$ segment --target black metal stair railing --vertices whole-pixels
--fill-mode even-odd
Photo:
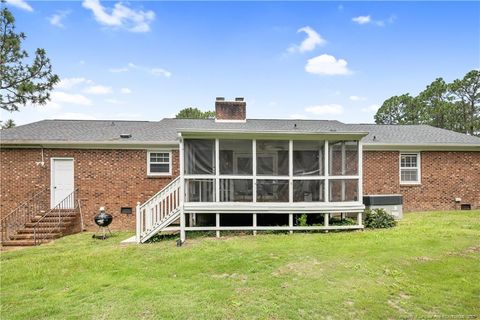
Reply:
[[[55,207],[47,211],[42,217],[38,219],[33,227],[34,231],[34,244],[37,245],[41,244],[43,240],[45,240],[50,236],[56,233],[61,233],[62,227],[62,223],[65,222],[65,218],[75,218],[76,216],[77,210],[79,210],[79,202],[77,199],[77,193],[78,189],[76,189],[72,192],[55,206]],[[48,226],[42,225],[42,222],[48,222]]]
[[[17,231],[25,227],[26,223],[30,222],[35,216],[41,215],[48,210],[49,203],[45,198],[50,188],[45,188],[35,193],[31,198],[30,198],[25,201],[18,206],[10,213],[8,215],[1,219],[0,223],[1,237],[1,242],[9,241],[11,237],[17,234]]]

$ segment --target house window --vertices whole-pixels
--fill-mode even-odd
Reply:
[[[159,151],[149,151],[147,155],[148,163],[147,162],[148,170],[148,175],[171,175],[171,152]]]
[[[400,184],[420,184],[420,153],[401,153],[400,156]]]

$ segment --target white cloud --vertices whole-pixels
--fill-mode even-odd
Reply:
[[[118,113],[114,115],[115,119],[121,120],[124,119],[124,120],[137,119],[142,117],[142,114],[138,113]]]
[[[85,93],[98,95],[109,94],[112,92],[112,88],[107,86],[99,85],[93,85],[84,89],[83,92]]]
[[[366,16],[360,16],[352,18],[352,21],[356,23],[361,25],[368,24],[372,24],[381,27],[385,26],[388,22],[388,24],[392,24],[396,20],[396,16],[395,15],[391,15],[388,19],[382,20],[376,20],[372,19],[370,15]]]
[[[337,104],[329,104],[325,105],[318,105],[305,108],[305,111],[316,115],[338,115],[342,114],[344,110],[342,106]]]
[[[48,19],[51,25],[62,28],[64,27],[62,20],[67,17],[70,13],[70,11],[58,11],[50,17]]]
[[[110,68],[109,71],[113,73],[117,73],[126,72],[129,70],[128,67],[122,67],[118,68]]]
[[[370,106],[362,108],[361,111],[367,113],[376,113],[377,111],[380,107],[379,105],[370,105]]]
[[[155,76],[162,76],[168,78],[172,76],[171,72],[167,70],[162,68],[154,67],[153,68],[137,65],[131,62],[129,62],[126,66],[117,68],[112,68],[108,70],[111,72],[116,73],[127,72],[131,70],[138,70],[149,73]]]
[[[54,101],[51,100],[46,103],[48,104],[42,105],[33,105],[38,111],[43,112],[49,112],[57,110],[59,110],[62,108],[60,104]]]
[[[353,95],[349,97],[350,100],[355,101],[364,101],[368,99],[365,97]]]
[[[346,75],[350,73],[349,69],[347,67],[347,61],[343,59],[337,59],[333,56],[326,54],[322,54],[322,55],[309,59],[305,67],[306,71],[313,74],[328,75]]]
[[[292,53],[297,51],[302,53],[314,50],[317,46],[321,46],[325,44],[326,40],[322,38],[320,34],[319,34],[312,28],[308,26],[306,26],[301,28],[296,32],[303,32],[307,34],[307,38],[303,40],[301,44],[299,45],[291,45],[288,49],[288,51]]]
[[[89,114],[72,112],[67,112],[65,113],[59,114],[55,116],[58,119],[81,120],[94,120],[98,119],[94,116]]]
[[[53,91],[51,95],[51,101],[54,103],[59,103],[57,104],[64,103],[88,106],[92,104],[91,100],[85,96],[80,94],[73,94],[60,91]]]
[[[11,5],[18,8],[31,12],[33,12],[33,8],[24,0],[7,0],[6,2]]]
[[[367,24],[371,22],[371,18],[370,15],[366,15],[368,16],[360,16],[352,18],[352,21],[359,24]]]
[[[132,93],[132,90],[128,88],[121,88],[120,91],[122,94],[128,94]]]
[[[105,101],[111,104],[117,104],[115,105],[126,104],[124,103],[126,102],[115,99],[105,99]]]
[[[86,79],[82,77],[78,77],[74,78],[63,78],[56,86],[57,89],[61,89],[68,90],[73,88],[79,85],[80,84],[89,84],[94,83],[90,80]]]
[[[150,71],[150,73],[156,76],[163,76],[167,78],[171,77],[172,73],[164,69],[160,68],[152,68]]]
[[[112,9],[102,6],[99,0],[84,0],[82,4],[84,8],[88,9],[92,11],[96,20],[101,24],[108,27],[125,29],[132,32],[146,32],[150,31],[150,23],[155,19],[155,14],[152,10],[145,11],[132,9],[119,2],[115,4]]]
[[[301,114],[293,114],[288,117],[291,119],[297,119],[301,120],[303,119],[307,119],[309,118],[305,115]]]

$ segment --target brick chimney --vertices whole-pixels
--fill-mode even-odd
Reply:
[[[215,112],[216,114],[215,121],[236,122],[242,122],[246,121],[246,103],[242,97],[238,97],[233,101],[226,101],[224,97],[217,97],[215,103]]]

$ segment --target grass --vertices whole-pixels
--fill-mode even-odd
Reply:
[[[480,315],[480,211],[409,213],[395,229],[356,232],[245,236],[221,238],[197,238],[188,240],[184,247],[176,248],[174,239],[143,245],[120,245],[119,241],[131,235],[127,233],[115,233],[114,237],[104,241],[95,240],[87,233],[66,237],[46,245],[1,254],[1,319],[8,319],[268,319],[370,319],[455,318]]]

